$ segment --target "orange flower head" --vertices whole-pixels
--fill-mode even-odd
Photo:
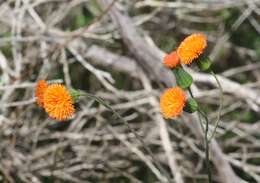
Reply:
[[[178,56],[176,51],[173,52],[169,54],[165,54],[167,55],[164,57],[163,63],[166,67],[171,68],[175,68],[179,63],[180,65],[180,60]]]
[[[180,59],[183,64],[188,64],[192,63],[192,61],[200,56],[203,52],[207,45],[207,39],[205,35],[200,33],[196,33],[189,36],[182,41],[177,50],[177,53]]]
[[[44,80],[39,80],[37,83],[35,91],[35,95],[37,103],[40,107],[43,107],[44,105],[44,98],[43,100],[44,96],[44,93],[48,85],[46,81]]]
[[[160,99],[160,106],[161,112],[165,118],[170,119],[168,118],[173,118],[179,116],[182,112],[185,105],[186,99],[185,92],[179,87],[174,87],[166,90],[162,95]]]
[[[51,117],[58,120],[63,120],[67,119],[73,115],[75,111],[72,97],[67,89],[63,85],[59,84],[53,84],[48,86],[44,94],[44,107],[46,111],[49,115]]]

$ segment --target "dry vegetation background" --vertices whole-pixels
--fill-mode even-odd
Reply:
[[[260,0],[167,0],[48,0],[0,0],[0,182],[31,182],[35,183],[48,182],[141,183],[166,182],[169,178],[176,183],[207,183],[201,130],[196,115],[184,114],[180,119],[165,121],[159,113],[158,99],[164,88],[175,86],[174,75],[161,64],[164,53],[172,51],[185,36],[195,32],[203,32],[208,35],[209,43],[207,51],[213,61],[213,70],[217,73],[225,93],[224,107],[216,137],[210,144],[214,181],[224,183],[260,183],[260,4]],[[77,112],[73,118],[64,122],[57,122],[49,118],[46,113],[35,104],[34,93],[35,82],[40,79],[46,79],[50,82],[63,82],[69,87],[85,90],[104,99],[129,122],[130,126],[140,135],[162,166],[158,167],[132,133],[104,107],[89,99],[82,99],[77,106]],[[219,93],[214,78],[206,73],[197,72],[197,67],[189,67],[195,82],[192,90],[209,115],[212,130],[216,118],[219,99]]]

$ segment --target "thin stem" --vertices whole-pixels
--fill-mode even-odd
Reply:
[[[198,114],[201,127],[204,133],[205,150],[206,165],[208,177],[208,182],[211,183],[212,183],[212,177],[210,164],[209,155],[209,146],[208,135],[209,125],[209,121],[207,115],[202,111],[203,110],[199,108],[198,110],[199,114]],[[206,126],[204,131],[204,128],[202,122],[201,116],[203,116],[206,122]],[[188,91],[192,98],[194,98],[193,95],[192,91],[191,90],[189,86]]]
[[[215,135],[220,121],[221,112],[223,107],[223,90],[219,81],[216,75],[212,70],[211,73],[215,79],[218,85],[220,92],[220,103],[218,111],[217,119],[215,123],[214,129],[209,139],[209,142],[211,142],[211,141]]]
[[[204,133],[205,149],[206,165],[207,170],[208,178],[209,183],[212,183],[212,179],[211,170],[209,156],[209,146],[208,135],[209,125],[209,121],[207,116],[200,108],[198,111],[204,118],[206,122],[205,133]]]
[[[143,146],[144,148],[151,157],[152,159],[155,163],[158,169],[162,171],[165,175],[169,183],[170,181],[171,183],[171,179],[170,177],[166,171],[161,165],[157,159],[155,157],[150,149],[145,143],[141,137],[133,130],[125,119],[109,105],[102,99],[94,95],[84,92],[81,91],[81,96],[85,96],[93,99],[104,106],[116,115],[116,117],[122,121],[127,127],[135,136],[138,140]]]
[[[194,98],[193,94],[190,87],[188,87],[188,91],[192,98]]]
[[[198,115],[201,128],[204,133],[205,133],[205,129],[204,129],[203,124],[200,113],[199,115]],[[188,87],[188,91],[191,97],[194,98],[194,96],[192,92],[190,87]]]
[[[203,132],[204,134],[205,132],[205,128],[204,130],[203,122],[201,118],[201,114],[199,113],[198,115],[201,128]]]

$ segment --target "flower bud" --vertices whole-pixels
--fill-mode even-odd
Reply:
[[[184,111],[190,113],[196,112],[198,109],[198,104],[194,98],[189,98],[186,102],[185,104]]]
[[[209,70],[212,63],[210,59],[207,57],[205,58],[201,58],[197,60],[199,61],[196,62],[201,71],[208,71]]]

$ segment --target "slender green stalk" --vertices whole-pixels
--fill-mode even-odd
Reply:
[[[201,118],[201,114],[199,113],[198,112],[198,116],[201,128],[203,132],[204,133],[205,133],[205,129],[203,125],[203,122]]]
[[[208,177],[208,182],[211,183],[212,183],[212,177],[210,164],[209,155],[209,146],[208,135],[209,125],[209,121],[207,115],[203,112],[201,108],[199,108],[198,112],[200,113],[198,114],[201,127],[204,133],[205,152],[206,164],[207,171]],[[203,116],[206,122],[205,131],[204,129],[202,121],[201,116]],[[191,91],[190,87],[188,88],[189,94],[190,94],[193,99],[194,97],[192,91]]]
[[[205,132],[205,128],[204,130],[203,124],[200,113],[198,114],[200,115],[198,115],[201,128],[203,132],[204,134]],[[194,98],[194,96],[189,86],[188,91],[189,93],[192,98]]]
[[[163,172],[167,179],[169,183],[172,182],[170,177],[166,170],[163,168],[159,162],[155,157],[150,149],[145,143],[141,137],[133,130],[125,119],[109,105],[102,99],[94,95],[81,91],[81,93],[80,91],[81,96],[85,96],[95,100],[96,101],[104,106],[112,112],[113,112],[114,115],[124,123],[127,127],[135,136],[138,140],[143,146],[144,148],[150,156],[155,163],[158,169]]]
[[[206,165],[208,177],[208,182],[211,183],[212,183],[212,177],[210,164],[209,155],[209,146],[208,135],[209,125],[209,121],[207,116],[200,108],[198,112],[204,117],[204,118],[206,122],[205,133],[204,133],[205,149]]]
[[[188,91],[192,98],[194,98],[194,96],[189,86]]]
[[[221,112],[223,107],[223,90],[219,81],[216,75],[212,70],[211,73],[215,79],[218,85],[220,92],[220,102],[218,112],[217,119],[215,123],[214,129],[209,139],[209,142],[211,142],[211,141],[215,135],[220,121]]]

